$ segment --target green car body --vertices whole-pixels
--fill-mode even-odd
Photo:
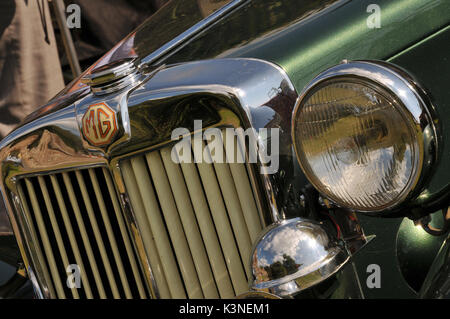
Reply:
[[[176,46],[154,63],[168,65],[208,59],[225,58],[253,58],[269,61],[281,67],[287,74],[299,94],[316,75],[330,67],[338,64],[343,60],[383,60],[395,64],[414,76],[429,95],[439,119],[440,157],[432,172],[428,182],[417,198],[405,204],[402,215],[411,215],[434,212],[437,203],[448,202],[450,191],[450,93],[448,87],[450,80],[450,2],[446,0],[386,0],[382,1],[366,0],[351,1],[345,0],[283,0],[251,0],[241,4],[209,26]],[[412,221],[399,215],[387,218],[363,215],[357,215],[366,235],[376,235],[375,239],[354,256],[352,265],[359,276],[360,298],[416,298],[436,256],[447,235],[435,237],[416,227]],[[201,18],[180,15],[174,3],[173,8],[167,5],[166,11],[158,13],[136,31],[135,43],[137,56],[144,58]],[[376,263],[381,269],[381,288],[369,288],[366,281],[370,274],[368,266]],[[374,13],[372,5],[379,7],[380,26],[370,25]],[[349,297],[351,288],[344,288],[333,297]],[[163,23],[171,26],[165,30]],[[170,7],[174,15],[169,15]]]
[[[450,3],[446,1],[423,1],[419,0],[367,1],[253,1],[243,8],[220,22],[168,58],[166,64],[220,57],[246,57],[267,60],[279,65],[287,72],[298,93],[320,72],[345,60],[383,60],[396,64],[415,76],[431,95],[439,116],[443,140],[450,141],[450,91],[447,87],[450,71],[449,55],[450,49]],[[412,298],[417,296],[415,289],[419,288],[445,236],[435,238],[414,226],[408,218],[392,218],[384,219],[359,216],[366,234],[376,234],[377,238],[356,256],[356,263],[366,298]],[[449,146],[444,144],[442,152],[448,160],[441,160],[435,170],[431,184],[422,193],[427,203],[434,197],[448,196],[450,185]],[[384,273],[381,289],[368,289],[363,279],[368,277],[367,266],[374,263],[379,264]],[[375,2],[380,8],[381,28],[369,28],[366,23],[372,13],[366,9]]]

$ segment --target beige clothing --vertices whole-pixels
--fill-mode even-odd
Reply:
[[[0,139],[6,135],[27,115],[46,102],[63,88],[64,84],[47,0],[0,0]],[[0,233],[6,231],[7,227],[2,227],[6,220],[2,201],[0,199]]]
[[[12,129],[27,115],[33,111],[39,106],[44,104],[64,87],[63,79],[47,0],[0,0],[0,136],[3,137]]]

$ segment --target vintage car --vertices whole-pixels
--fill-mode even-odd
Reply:
[[[450,186],[450,60],[450,2],[446,0],[302,0],[172,0],[50,101],[32,114],[0,144],[0,187],[10,222],[1,238],[0,259],[14,267],[14,274],[0,286],[1,297],[76,298],[450,298],[450,251],[448,241]],[[3,277],[11,272],[3,262]]]

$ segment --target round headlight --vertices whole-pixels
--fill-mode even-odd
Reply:
[[[416,188],[425,164],[429,160],[430,146],[429,139],[435,139],[436,134],[430,115],[422,98],[413,81],[402,72],[389,64],[361,61],[343,63],[328,70],[316,77],[299,98],[293,114],[293,137],[296,153],[301,166],[308,179],[321,193],[341,206],[360,211],[372,212],[392,208],[400,203]]]

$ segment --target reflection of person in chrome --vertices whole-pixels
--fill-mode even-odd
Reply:
[[[230,0],[211,0],[207,1],[203,0],[197,0],[197,2],[200,8],[203,17],[207,17],[208,16],[218,9],[219,9],[230,2]]]
[[[37,0],[30,1],[18,0],[1,0],[0,5],[0,140],[6,135],[28,114],[41,105],[45,103],[53,96],[64,87],[63,78],[60,65],[50,13],[47,1]],[[0,234],[8,231],[6,214],[3,201],[0,199]]]

